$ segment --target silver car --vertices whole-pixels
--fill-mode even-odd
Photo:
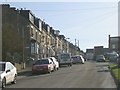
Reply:
[[[99,55],[96,57],[96,61],[99,62],[105,62],[105,58],[104,55]]]

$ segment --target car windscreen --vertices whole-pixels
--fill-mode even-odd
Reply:
[[[52,57],[51,59],[50,57],[51,61],[53,61]]]
[[[79,58],[79,57],[70,57],[74,60],[80,59]]]
[[[49,63],[48,59],[43,59],[45,60],[39,60],[35,62],[35,65],[47,64],[49,64]]]
[[[0,71],[5,71],[5,64],[4,63],[0,63]]]
[[[61,59],[65,59],[70,58],[70,55],[68,54],[61,54]]]
[[[77,57],[70,57],[73,59],[77,59]]]
[[[104,59],[104,56],[97,56],[97,59]]]

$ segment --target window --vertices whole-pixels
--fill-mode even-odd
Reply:
[[[34,18],[30,12],[29,15],[29,19],[34,25]]]
[[[0,71],[5,71],[5,64],[2,64],[1,62],[0,67]]]
[[[12,64],[8,63],[7,66],[7,70],[12,70],[14,68]]]
[[[33,29],[32,27],[31,29],[31,37],[33,37],[34,36]]]
[[[31,54],[34,54],[35,52],[35,44],[33,43],[31,43]]]
[[[43,22],[39,21],[39,30],[42,31],[42,23]]]
[[[47,64],[49,64],[49,63],[48,59],[43,59],[45,60],[39,60],[35,62],[35,65]]]

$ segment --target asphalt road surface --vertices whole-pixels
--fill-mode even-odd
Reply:
[[[116,88],[116,86],[112,77],[107,66],[108,66],[108,63],[99,63],[92,61],[88,61],[84,63],[86,64],[78,64],[74,65],[71,67],[65,67],[65,66],[61,68],[57,71],[53,72],[50,74],[44,74],[34,75],[30,74],[26,77],[24,77],[18,80],[16,84],[9,85],[8,84],[6,88]]]

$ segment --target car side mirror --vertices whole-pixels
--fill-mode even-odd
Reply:
[[[10,70],[6,70],[6,73],[10,72]]]

